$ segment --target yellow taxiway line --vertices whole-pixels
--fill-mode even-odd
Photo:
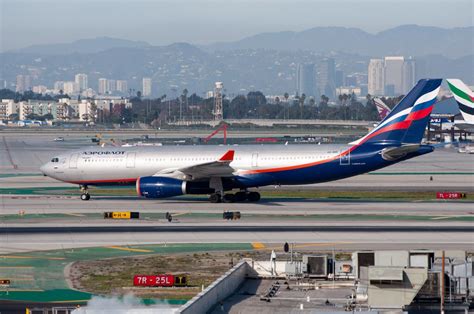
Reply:
[[[137,249],[124,247],[116,246],[108,246],[104,248],[106,248],[120,250],[134,252],[138,252],[149,253],[154,252],[153,250]]]

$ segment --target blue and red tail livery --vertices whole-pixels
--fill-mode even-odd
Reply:
[[[350,144],[361,145],[365,143],[382,142],[415,143],[420,143],[422,138],[432,110],[438,94],[442,80],[440,79],[425,79],[419,81],[415,87],[410,91],[390,113],[377,127],[365,136],[357,141]]]

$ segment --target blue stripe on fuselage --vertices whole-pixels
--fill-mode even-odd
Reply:
[[[288,170],[269,172],[246,174],[237,176],[235,180],[240,188],[270,185],[293,185],[319,183],[342,179],[369,172],[421,155],[428,153],[432,151],[432,147],[424,144],[417,152],[411,153],[404,157],[396,161],[388,161],[383,159],[380,153],[383,148],[398,146],[400,145],[378,145],[376,144],[369,148],[365,145],[357,148],[351,152],[349,161],[343,157],[342,160],[340,158],[322,163],[302,168]]]

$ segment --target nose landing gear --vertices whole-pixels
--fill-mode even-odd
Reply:
[[[81,197],[80,195],[81,200],[86,201],[90,199],[90,195],[88,191],[88,187],[86,185],[82,185],[80,186],[81,192]]]

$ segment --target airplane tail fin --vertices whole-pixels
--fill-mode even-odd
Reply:
[[[458,79],[447,79],[448,85],[452,92],[457,103],[458,103],[459,109],[465,121],[468,123],[474,124],[474,92],[468,88],[464,82]]]
[[[379,114],[380,119],[382,120],[390,113],[391,109],[379,98],[375,98],[373,99],[376,106],[377,110]]]
[[[356,145],[361,145],[365,143],[384,142],[394,142],[408,144],[419,144],[423,137],[424,132],[428,123],[433,106],[436,101],[442,80],[440,79],[421,79],[415,86],[385,118],[379,124],[376,128],[360,139],[349,144]]]

